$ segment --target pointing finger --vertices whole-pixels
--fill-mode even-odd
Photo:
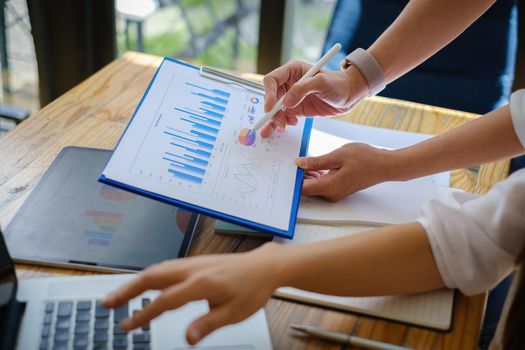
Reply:
[[[136,312],[131,318],[123,321],[120,325],[121,329],[128,331],[142,326],[160,315],[166,311],[176,309],[191,301],[202,299],[204,297],[202,291],[202,285],[197,285],[192,281],[188,280],[182,283],[177,284],[167,289],[140,311]]]
[[[121,305],[148,290],[157,289],[162,289],[171,284],[178,283],[185,278],[185,274],[183,268],[176,270],[172,266],[168,267],[169,262],[154,265],[141,272],[134,278],[109,295],[103,300],[103,304],[108,307],[117,307]],[[182,265],[181,261],[176,265]]]

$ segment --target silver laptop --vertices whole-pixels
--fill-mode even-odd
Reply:
[[[140,329],[125,334],[118,326],[118,322],[140,309],[155,297],[155,292],[149,292],[114,310],[105,309],[99,302],[102,298],[123,283],[130,279],[133,275],[116,275],[29,279],[17,282],[13,262],[7,250],[2,234],[0,234],[0,349],[43,349],[156,349],[259,350],[271,349],[271,342],[264,311],[260,310],[246,321],[216,331],[202,341],[195,347],[189,347],[185,340],[186,329],[190,322],[207,311],[207,305],[205,301],[192,302],[177,310],[168,312]]]

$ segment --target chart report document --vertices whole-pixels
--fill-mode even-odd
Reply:
[[[264,91],[244,88],[242,84],[222,82],[201,76],[199,68],[174,60],[166,58],[160,66],[101,176],[101,181],[138,193],[222,219],[287,237],[293,236],[303,172],[294,165],[295,158],[306,153],[311,127],[311,120],[302,118],[297,126],[288,128],[286,133],[277,132],[265,140],[251,128],[264,113]]]

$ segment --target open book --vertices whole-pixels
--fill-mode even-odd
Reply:
[[[274,296],[280,298],[326,307],[359,313],[366,315],[442,330],[450,330],[453,314],[454,291],[446,289],[426,293],[398,296],[364,297],[344,297],[324,295],[288,287],[277,289]],[[350,235],[369,230],[371,226],[330,226],[298,224],[293,241],[280,238],[274,238],[275,241],[285,244],[307,243]]]

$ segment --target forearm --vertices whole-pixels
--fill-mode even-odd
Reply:
[[[361,234],[309,244],[275,247],[271,263],[276,269],[276,286],[290,286],[314,292],[336,295],[355,296],[403,294],[437,289],[444,286],[434,261],[427,237],[422,227],[416,223],[402,225],[388,226]]]
[[[387,156],[389,160],[386,164],[389,169],[385,173],[388,178],[385,180],[407,180],[439,172],[472,166],[515,156],[525,152],[516,134],[510,113],[510,108],[505,106],[471,122],[425,141],[406,148],[390,152]]]
[[[489,8],[496,0],[412,0],[392,24],[375,42],[368,50],[382,66],[388,83],[392,81],[409,71],[430,57],[457,37]]]

